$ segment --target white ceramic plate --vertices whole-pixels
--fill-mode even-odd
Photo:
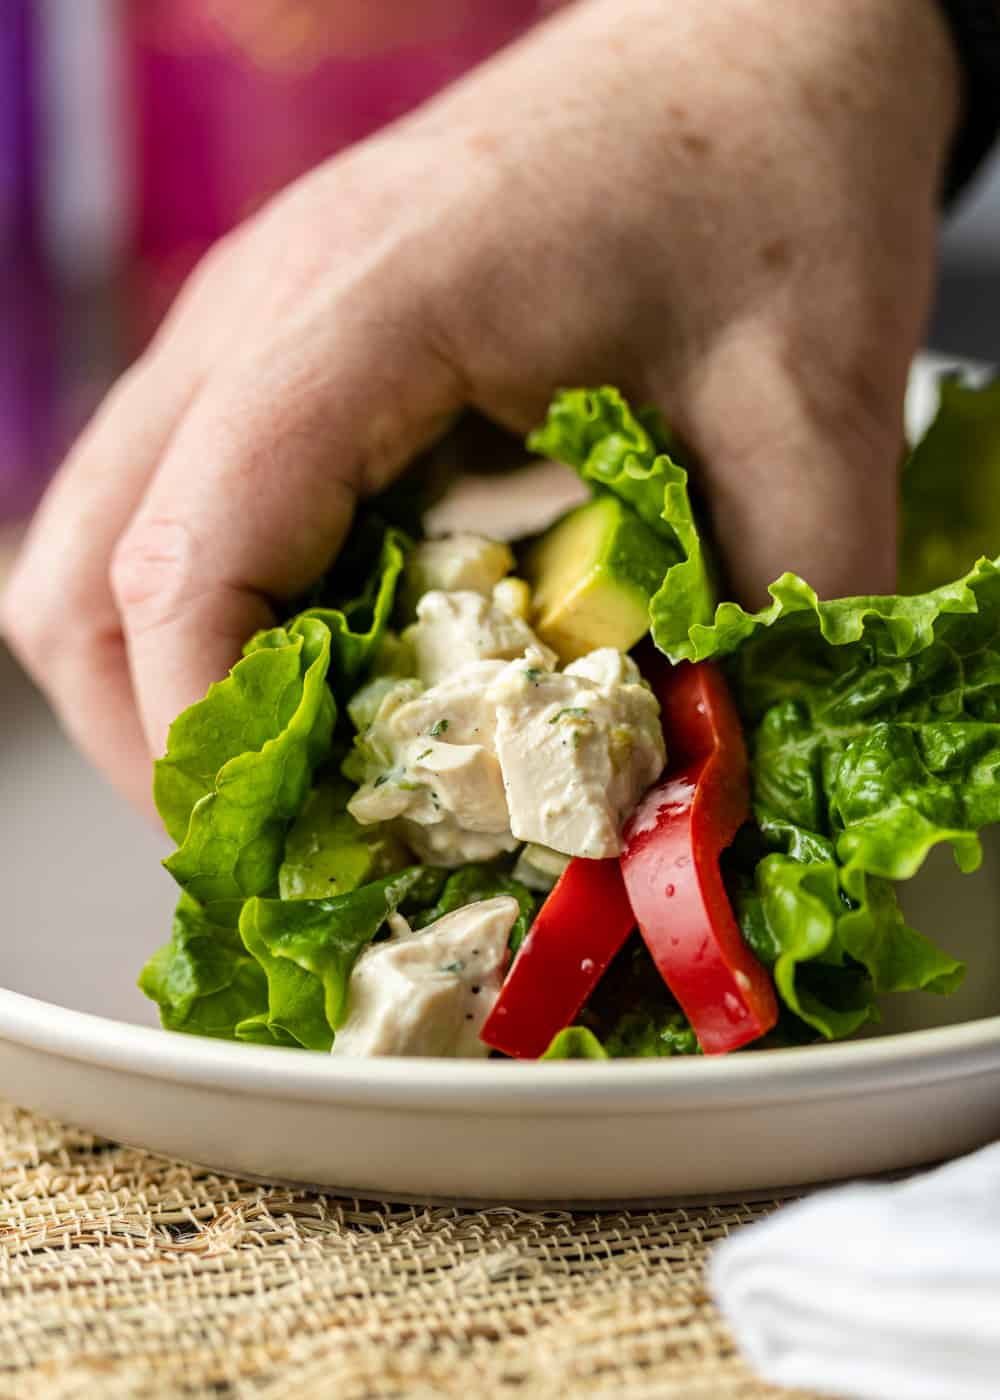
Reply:
[[[955,998],[895,997],[881,1034],[847,1044],[692,1061],[522,1064],[384,1060],[352,1063],[300,1052],[219,1043],[164,1033],[133,984],[138,967],[168,931],[174,888],[157,864],[161,844],[100,783],[60,736],[44,705],[6,656],[0,653],[0,793],[3,799],[3,891],[0,951],[0,1068],[0,1095],[115,1139],[232,1172],[389,1196],[575,1202],[740,1195],[913,1165],[971,1149],[1000,1133],[1000,847],[994,842],[983,873],[961,878],[941,851],[906,892],[911,918],[971,965],[967,984]],[[918,385],[916,411],[927,413]]]

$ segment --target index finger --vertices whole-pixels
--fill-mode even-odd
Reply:
[[[154,355],[138,362],[119,380],[67,458],[39,508],[3,596],[3,630],[14,651],[46,693],[65,729],[79,746],[126,796],[152,814],[150,754],[135,704],[120,617],[110,586],[109,563],[117,540],[133,512],[195,386],[195,378]]]
[[[322,573],[344,538],[358,496],[381,485],[432,439],[459,403],[457,381],[441,362],[395,326],[343,307],[308,335],[298,328],[294,344],[277,344],[207,385],[175,434],[114,558],[112,582],[124,629],[134,690],[147,739],[154,752],[163,752],[169,723],[233,665],[247,636],[273,621],[272,601],[293,597]]]

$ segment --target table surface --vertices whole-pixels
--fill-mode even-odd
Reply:
[[[581,1396],[626,1400],[806,1400],[805,1393],[774,1389],[751,1377],[704,1288],[703,1262],[717,1239],[774,1208],[765,1202],[658,1210],[569,1212],[398,1206],[249,1184],[100,1140],[0,1103],[0,1395],[60,1400],[221,1396],[231,1399],[389,1400],[476,1396],[544,1400]]]

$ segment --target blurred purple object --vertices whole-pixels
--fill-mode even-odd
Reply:
[[[0,255],[8,257],[15,248],[25,251],[32,245],[36,219],[36,151],[34,39],[35,33],[31,0],[0,0],[2,11],[0,15]]]
[[[40,495],[51,468],[56,371],[55,310],[42,271],[38,245],[37,19],[32,0],[2,0],[0,24],[0,527],[28,516]]]
[[[141,336],[149,333],[188,270],[209,245],[289,181],[324,158],[405,113],[531,26],[561,0],[278,0],[137,0],[127,8],[137,125],[138,260]]]
[[[34,508],[55,463],[59,425],[57,305],[51,291],[36,265],[7,256],[0,267],[0,525],[26,518]]]

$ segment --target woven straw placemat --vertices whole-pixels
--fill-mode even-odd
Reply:
[[[767,1213],[774,1203],[585,1212],[399,1206],[254,1185],[122,1147],[0,1104],[0,1397],[75,1400],[79,1397],[209,1397],[311,1400],[428,1400],[432,1397],[619,1400],[802,1400],[803,1394],[762,1385],[749,1374],[704,1289],[703,1264],[711,1245],[735,1227]]]

